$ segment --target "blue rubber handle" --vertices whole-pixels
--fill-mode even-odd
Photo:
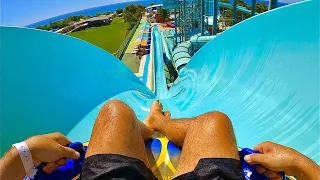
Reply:
[[[260,152],[252,150],[252,149],[247,148],[243,148],[240,152],[240,156],[244,157],[245,155],[254,154],[260,154]],[[278,174],[282,175],[283,179],[284,180],[286,179],[285,173],[283,172],[278,172]],[[243,167],[245,165],[243,164],[249,165],[249,164],[245,162],[246,163],[242,163]],[[256,171],[254,167],[253,171]]]
[[[83,147],[82,143],[78,142],[76,142],[66,145],[67,146],[70,148],[74,149],[74,150],[79,152],[79,153],[83,150],[80,148],[84,148]],[[42,162],[39,166],[36,167],[36,169],[41,169],[47,164],[46,162]]]
[[[57,180],[55,179],[64,180],[68,180],[72,179],[78,175],[80,174],[85,155],[87,149],[88,148],[84,146],[79,142],[75,142],[68,145],[67,146],[71,148],[80,153],[80,158],[75,160],[69,159],[68,160],[66,165],[60,167],[56,170],[49,174],[48,174],[42,170],[44,169],[41,169],[48,163],[42,163],[38,166],[35,168],[38,169],[38,170],[33,180]],[[30,180],[30,178],[25,179],[23,180]]]

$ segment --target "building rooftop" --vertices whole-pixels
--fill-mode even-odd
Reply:
[[[74,23],[74,25],[77,25],[82,24],[88,22],[96,21],[101,20],[109,20],[107,19],[112,18],[113,14],[108,14],[110,15],[102,15],[97,17],[93,17],[88,19],[82,20],[78,22]]]
[[[150,9],[151,8],[163,6],[163,4],[155,4],[157,5],[153,5],[145,8],[146,9]]]

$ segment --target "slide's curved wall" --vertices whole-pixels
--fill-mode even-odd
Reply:
[[[164,68],[163,55],[163,51],[162,47],[163,47],[161,36],[161,33],[157,25],[153,26],[152,37],[154,47],[153,52],[154,66],[154,77],[155,89],[155,93],[158,98],[165,98],[168,92],[166,81],[164,74]]]
[[[181,73],[169,91],[163,91],[162,84],[158,87],[161,91],[157,94],[163,103],[165,109],[171,110],[173,117],[188,117],[215,110],[223,111],[229,115],[233,123],[239,147],[250,148],[263,141],[270,140],[294,147],[320,164],[319,143],[319,14],[317,1],[308,1],[277,9],[254,17],[235,26],[216,37],[197,52]],[[148,113],[150,104],[155,97],[124,64],[109,54],[98,48],[77,39],[47,32],[25,29],[0,27],[1,42],[1,153],[12,144],[30,135],[58,131],[67,134],[72,141],[88,141],[94,120],[102,104],[110,98],[123,100],[133,108],[141,121]]]
[[[31,135],[59,131],[67,135],[79,122],[79,120],[86,116],[89,112],[102,102],[119,93],[131,90],[144,93],[145,96],[153,97],[153,93],[120,61],[112,55],[97,47],[83,41],[70,37],[43,31],[20,28],[4,27],[0,27],[1,69],[1,154],[10,147],[12,143],[20,141]],[[80,135],[83,132],[76,132]]]
[[[177,111],[172,113],[174,117],[185,117],[198,115],[205,112],[215,110],[224,112],[229,115],[233,123],[238,144],[242,147],[252,147],[263,141],[270,140],[290,146],[297,149],[320,163],[320,143],[319,102],[319,28],[319,1],[307,1],[276,9],[254,17],[235,26],[224,32],[201,48],[182,71],[170,90],[167,98],[171,100],[169,105],[177,108],[169,108]]]

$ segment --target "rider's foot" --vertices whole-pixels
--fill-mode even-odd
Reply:
[[[166,122],[170,120],[171,113],[169,111],[163,112],[162,109],[162,105],[159,100],[157,100],[153,102],[150,109],[150,113],[147,117],[144,122],[147,126],[155,130],[157,130],[162,126],[164,126]]]

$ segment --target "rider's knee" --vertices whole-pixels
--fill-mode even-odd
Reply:
[[[204,130],[211,131],[222,128],[232,128],[232,124],[228,116],[225,114],[221,112],[215,111],[211,112],[209,112],[197,117],[199,119],[199,123],[201,123],[201,126]]]
[[[110,120],[117,119],[117,121],[125,120],[128,121],[128,119],[134,119],[135,115],[132,109],[125,103],[119,100],[111,100],[104,104],[100,111],[99,115],[111,117],[112,118],[107,118]],[[115,117],[120,117],[122,116],[128,116],[131,118],[117,118]]]

